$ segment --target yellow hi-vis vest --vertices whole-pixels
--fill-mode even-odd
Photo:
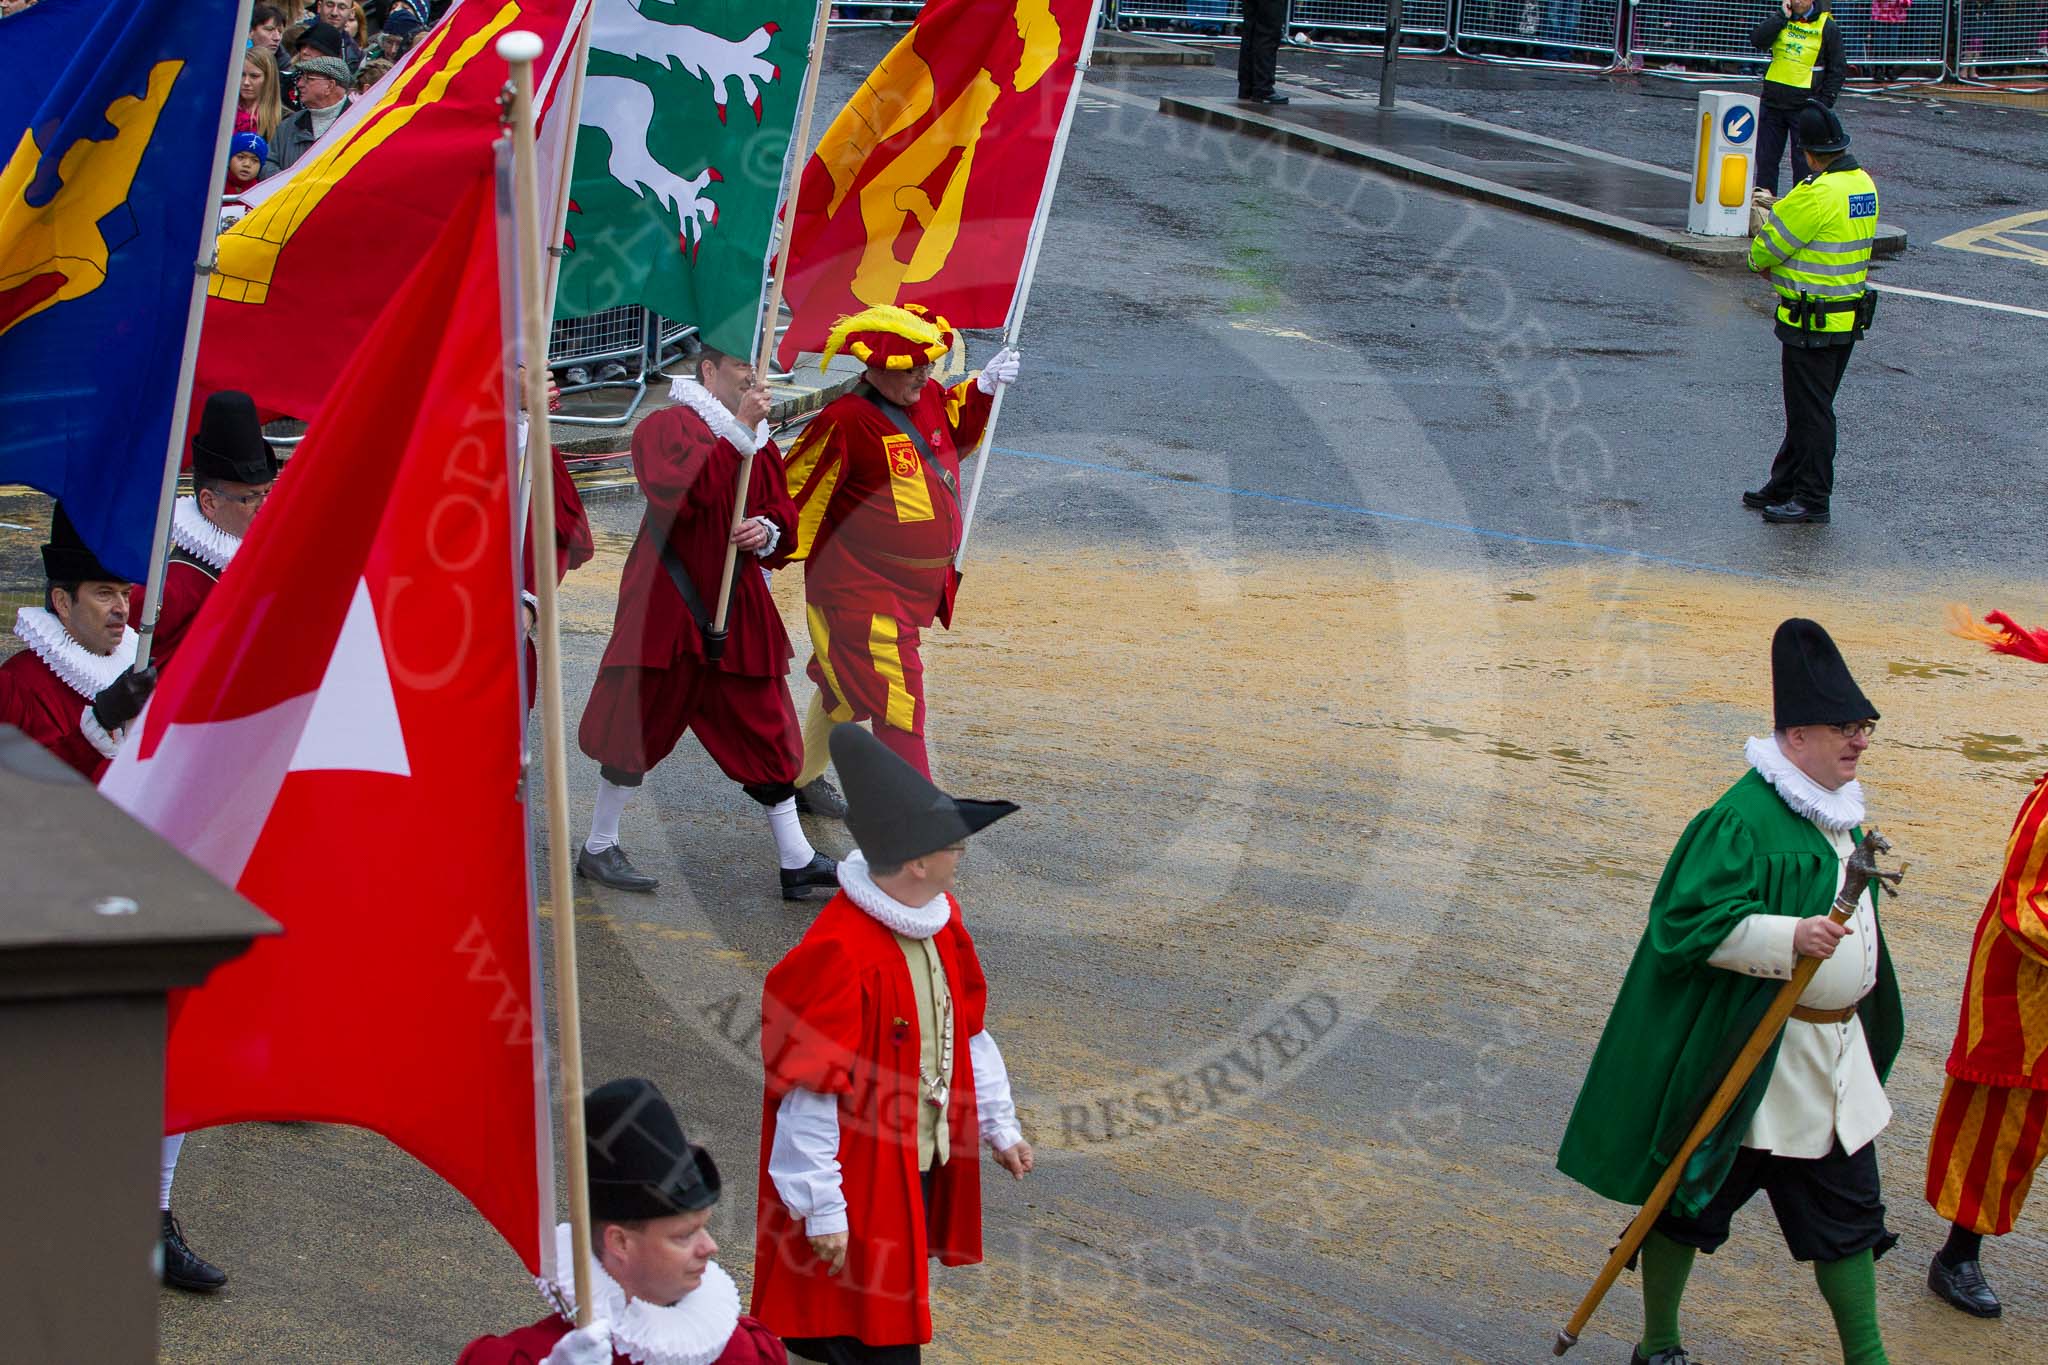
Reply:
[[[1768,270],[1781,299],[1776,317],[1789,327],[1812,333],[1848,333],[1856,330],[1856,302],[1866,294],[1866,278],[1878,221],[1878,194],[1873,180],[1861,167],[1811,175],[1773,205],[1750,247],[1749,262],[1753,270]]]
[[[1812,89],[1815,65],[1821,54],[1824,28],[1831,17],[1830,11],[1816,9],[1807,19],[1790,19],[1773,42],[1770,63],[1764,77],[1764,81],[1801,89]]]

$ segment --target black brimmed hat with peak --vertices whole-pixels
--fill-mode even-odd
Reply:
[[[46,577],[50,583],[71,583],[94,582],[123,583],[129,581],[106,568],[81,537],[60,502],[53,507],[50,541],[40,548]]]
[[[719,1173],[707,1150],[689,1142],[670,1105],[651,1081],[629,1078],[612,1081],[588,1093],[584,1104],[591,1218],[610,1223],[665,1217],[707,1209],[718,1201],[721,1185]]]
[[[257,486],[273,483],[280,467],[275,452],[263,436],[257,411],[250,394],[224,389],[210,395],[204,407],[200,427],[191,440],[193,476]]]
[[[1012,802],[959,799],[946,794],[857,723],[837,725],[830,734],[830,755],[842,781],[847,806],[846,825],[870,866],[892,867],[949,847],[1020,808]]]

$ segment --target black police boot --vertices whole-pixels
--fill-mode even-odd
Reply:
[[[1741,503],[1746,508],[1760,511],[1783,500],[1780,495],[1770,493],[1767,489],[1752,491],[1744,491],[1741,495]]]
[[[1795,497],[1766,507],[1762,510],[1762,517],[1767,522],[1775,524],[1790,524],[1807,523],[1824,524],[1830,522],[1830,514],[1825,508],[1814,509]]]
[[[812,891],[819,890],[836,893],[838,886],[836,861],[815,853],[810,863],[801,868],[780,870],[781,897],[788,902],[807,899]]]
[[[205,1260],[189,1248],[174,1214],[167,1210],[162,1212],[161,1245],[163,1282],[175,1288],[198,1293],[212,1293],[224,1288],[228,1280],[227,1274]]]
[[[641,872],[630,863],[622,847],[615,844],[600,853],[592,853],[585,847],[579,847],[575,863],[577,873],[608,887],[631,892],[652,892],[658,884],[658,878]]]
[[[827,779],[821,776],[805,786],[796,789],[795,796],[796,809],[799,813],[834,819],[844,820],[847,809],[843,796]]]
[[[1930,1289],[1939,1297],[1964,1312],[1982,1318],[1996,1318],[2002,1316],[2002,1306],[1983,1275],[1978,1260],[1964,1261],[1950,1267],[1937,1256],[1930,1265],[1928,1281]]]

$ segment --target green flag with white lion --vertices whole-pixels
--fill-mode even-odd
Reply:
[[[582,316],[620,305],[643,305],[674,321],[696,324],[705,342],[735,355],[753,355],[781,178],[801,94],[816,7],[804,0],[596,0],[556,310],[558,317]]]

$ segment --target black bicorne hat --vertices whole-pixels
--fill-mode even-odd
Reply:
[[[60,502],[53,507],[50,542],[41,547],[46,579],[52,583],[101,582],[122,583],[129,581],[106,568],[80,536]]]
[[[671,1107],[653,1082],[637,1078],[614,1080],[588,1093],[585,1102],[586,1146],[592,1219],[615,1222],[665,1217],[710,1208],[718,1200],[722,1181],[707,1150],[689,1143]]]
[[[267,485],[277,478],[279,463],[272,448],[263,436],[256,409],[250,394],[226,389],[208,396],[198,432],[191,438],[193,476],[252,485]]]
[[[1020,808],[1012,802],[957,799],[942,791],[857,723],[837,725],[830,734],[830,753],[845,788],[848,828],[870,865],[892,866],[935,852],[959,841]]]
[[[1834,724],[1878,718],[1879,713],[1854,680],[1840,652],[1824,628],[1812,620],[1792,617],[1781,624],[1774,635],[1771,651],[1775,728],[1782,730],[1804,725]]]

